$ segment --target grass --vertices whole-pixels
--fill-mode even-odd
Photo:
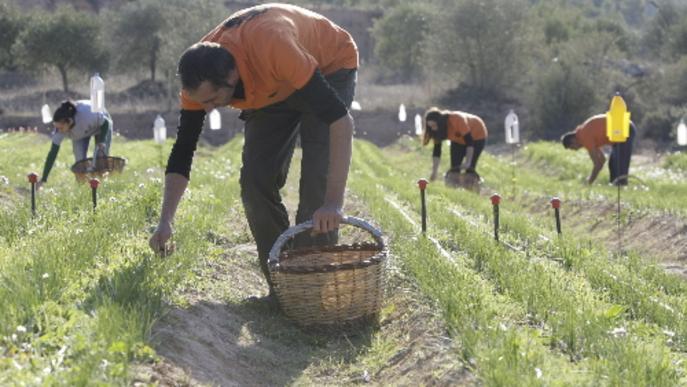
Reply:
[[[591,169],[591,162],[584,151],[572,152],[562,150],[559,144],[547,142],[535,142],[523,148],[520,165],[526,164],[529,168],[519,167],[517,172],[518,186],[527,188],[528,192],[551,195],[561,193],[564,199],[578,199],[609,202],[615,199],[618,190],[608,184],[608,170],[605,166],[595,184],[590,187],[584,186],[582,182]],[[665,213],[679,213],[684,215],[687,206],[681,198],[687,195],[687,186],[682,175],[664,169],[636,166],[631,165],[630,173],[637,178],[631,178],[632,184],[623,190],[622,197],[623,202],[629,204],[634,208]],[[506,186],[498,182],[510,181],[510,172],[505,166],[509,164],[505,159],[497,158],[498,162],[492,162],[483,171],[488,184],[497,188]],[[543,180],[546,184],[542,185]]]
[[[198,159],[194,176],[193,201],[187,201],[180,208],[177,236],[179,251],[168,259],[162,260],[152,255],[147,246],[147,239],[158,217],[162,170],[148,167],[157,163],[158,151],[153,142],[113,143],[113,150],[128,159],[127,173],[107,180],[101,185],[97,212],[93,213],[90,201],[90,187],[76,184],[67,167],[71,162],[71,152],[61,152],[48,184],[38,195],[38,217],[31,217],[27,201],[12,191],[25,189],[26,166],[37,170],[47,151],[48,143],[39,136],[14,134],[1,139],[0,173],[10,181],[5,188],[11,203],[0,219],[0,309],[0,383],[55,384],[129,383],[129,363],[152,361],[156,355],[148,344],[150,328],[178,287],[188,276],[195,260],[211,247],[204,234],[207,229],[222,229],[218,218],[193,216],[200,211],[224,212],[237,205],[235,188],[223,189],[216,184],[214,173],[219,170],[236,177],[237,166],[232,160]],[[237,158],[236,142],[222,149]]]
[[[684,173],[687,172],[687,154],[683,150],[682,152],[670,154],[666,158],[663,166],[666,168],[676,170]]]
[[[525,194],[537,197],[554,195],[601,203],[615,190],[606,186],[582,187],[578,176],[588,167],[585,159],[573,153],[559,153],[551,143],[532,144],[519,156],[518,193],[501,204],[501,243],[495,243],[491,234],[491,203],[478,194],[431,184],[427,192],[430,229],[427,236],[420,236],[416,181],[419,167],[429,171],[430,153],[407,141],[383,151],[366,142],[356,141],[349,188],[362,202],[364,211],[388,233],[392,255],[404,276],[437,306],[454,343],[456,364],[466,364],[479,382],[488,385],[612,385],[669,386],[687,382],[684,366],[687,332],[687,286],[680,278],[667,274],[648,257],[613,254],[580,234],[558,238],[551,227],[541,227],[549,220],[530,212]],[[68,169],[72,154],[62,151],[48,185],[39,194],[37,218],[28,209],[26,174],[30,169],[39,170],[48,147],[46,138],[30,134],[9,134],[0,139],[0,194],[3,198],[0,222],[0,369],[0,384],[132,384],[131,364],[157,361],[158,356],[150,344],[151,327],[169,304],[183,304],[182,290],[206,288],[233,303],[231,293],[194,280],[200,263],[217,259],[222,254],[215,243],[218,237],[230,245],[250,241],[245,229],[223,216],[204,216],[209,213],[231,213],[241,217],[236,180],[239,168],[240,138],[216,150],[199,148],[189,191],[179,210],[176,239],[179,251],[164,261],[150,254],[146,241],[158,218],[162,172],[159,166],[159,149],[151,142],[115,142],[112,149],[129,160],[125,174],[106,180],[99,190],[98,212],[92,212],[89,187],[76,184]],[[319,374],[331,368],[348,368],[358,379],[364,370],[376,375],[403,348],[394,337],[372,334],[362,348],[343,357],[327,351],[318,340],[270,329],[275,339],[315,343],[300,349],[323,359],[293,378],[295,383],[317,383]],[[638,210],[683,213],[686,206],[666,193],[679,195],[684,185],[659,176],[651,181],[649,192],[626,191],[627,201]],[[479,167],[489,186],[504,193],[510,186],[510,169],[504,159],[485,154]],[[393,303],[384,310],[385,319],[395,313]],[[640,175],[652,173],[649,169],[637,169]]]
[[[673,366],[672,360],[682,358],[680,350],[684,344],[679,342],[685,331],[680,317],[684,311],[685,289],[679,279],[659,274],[660,269],[650,265],[640,276],[630,269],[644,266],[645,261],[614,262],[609,254],[599,249],[584,249],[588,244],[582,241],[556,242],[543,247],[534,243],[539,239],[539,231],[522,220],[530,217],[525,209],[505,208],[514,212],[505,218],[521,220],[505,223],[506,237],[522,250],[517,252],[495,246],[485,230],[475,230],[475,221],[483,223],[491,209],[487,199],[461,191],[431,186],[429,216],[435,226],[433,234],[447,246],[456,248],[470,258],[469,267],[495,285],[495,289],[524,307],[531,325],[547,327],[548,346],[569,356],[571,361],[588,360],[586,368],[597,381],[604,379],[636,385],[671,385],[684,376],[684,371]],[[368,144],[359,144],[356,150],[370,171],[370,178],[386,196],[393,192],[409,203],[417,201],[412,172],[417,170],[418,152],[380,152]],[[463,213],[474,213],[472,221],[445,214],[451,206],[461,207]],[[637,364],[638,368],[626,372],[625,364]],[[484,372],[491,373],[493,369],[484,370],[478,369],[476,373],[486,379]],[[500,382],[515,384],[517,378]],[[437,276],[429,276],[428,281],[436,282]],[[679,334],[669,330],[677,328],[684,332]],[[623,337],[617,337],[611,332],[622,332]],[[560,373],[558,381],[567,379]]]

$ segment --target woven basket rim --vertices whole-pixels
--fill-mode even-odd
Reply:
[[[302,265],[294,266],[285,266],[280,263],[269,265],[269,271],[293,274],[302,274],[323,273],[364,268],[381,263],[388,258],[388,250],[386,247],[382,248],[376,243],[364,242],[366,243],[359,243],[330,246],[317,246],[305,247],[282,251],[280,255],[280,261],[289,259],[295,256],[318,252],[364,251],[376,251],[377,253],[367,259],[352,263],[345,263],[341,264],[336,262],[323,265],[313,266]]]
[[[78,166],[82,164],[91,162],[95,159],[93,157],[89,157],[78,161],[74,163],[71,167],[72,170],[76,168]],[[109,160],[107,161],[115,161],[127,163],[125,162],[128,161],[124,158],[116,156],[107,156],[102,158]]]
[[[92,163],[94,159],[90,157],[81,160],[73,164],[70,169],[72,172],[78,175],[96,175],[101,174],[107,172],[118,172],[122,170],[126,164],[127,160],[125,158],[114,156],[108,156],[103,158],[106,159],[108,164],[106,168],[99,170],[83,171],[78,169],[82,165]]]

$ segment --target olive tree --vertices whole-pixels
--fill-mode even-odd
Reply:
[[[525,21],[525,7],[522,1],[516,0],[506,2],[495,0],[462,0],[458,1],[446,1],[433,24],[427,42],[427,54],[432,71],[447,74],[464,82],[476,89],[493,94],[500,94],[518,78],[522,71],[524,62],[523,41]]]
[[[69,74],[73,71],[93,72],[106,70],[108,56],[102,45],[100,38],[100,26],[96,18],[92,15],[76,11],[69,7],[61,7],[54,13],[41,12],[34,15],[24,31],[20,34],[14,47],[20,62],[25,68],[39,72],[44,72],[54,67],[60,74],[64,91],[69,93]]]
[[[384,16],[376,21],[372,30],[372,34],[375,39],[375,54],[382,69],[389,74],[406,78],[418,78],[422,75],[423,59],[423,51],[422,47],[425,35],[431,23],[432,16],[426,4],[403,4],[384,14]]]
[[[165,17],[163,4],[157,0],[144,0],[129,3],[116,12],[112,11],[108,12],[115,21],[112,26],[110,34],[111,50],[114,57],[115,67],[122,72],[144,68],[148,70],[151,82],[156,80],[156,72],[159,64],[162,45],[165,44],[164,36],[169,26],[169,20]]]
[[[11,70],[15,69],[16,65],[16,61],[12,52],[12,48],[23,29],[25,22],[25,18],[14,8],[4,3],[0,3],[0,68]]]

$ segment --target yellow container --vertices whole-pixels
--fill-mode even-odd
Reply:
[[[617,95],[612,98],[609,110],[606,114],[606,118],[607,136],[612,143],[622,143],[626,141],[629,136],[630,118],[630,112],[627,111],[626,103],[621,96]]]

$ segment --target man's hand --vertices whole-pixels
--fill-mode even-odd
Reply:
[[[41,189],[44,183],[44,181],[42,180],[38,180],[40,181],[36,182],[35,186],[35,190],[37,191]]]
[[[312,220],[313,222],[313,234],[325,233],[336,230],[339,226],[343,218],[342,210],[340,206],[325,204],[314,212]]]
[[[173,231],[170,223],[165,221],[161,221],[150,239],[149,244],[151,248],[155,253],[164,257],[172,253],[174,249],[174,244],[168,246],[168,242],[173,235]]]

